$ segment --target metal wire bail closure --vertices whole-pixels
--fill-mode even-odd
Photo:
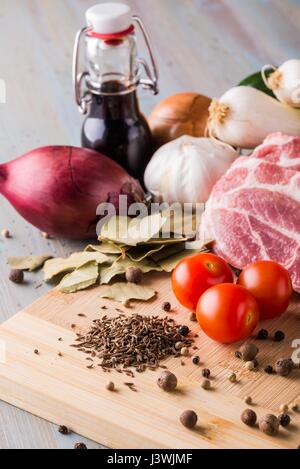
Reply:
[[[156,96],[159,92],[158,81],[159,77],[158,68],[155,60],[149,35],[141,18],[137,15],[133,16],[133,21],[135,21],[139,27],[142,33],[147,47],[151,62],[152,68],[152,74],[149,66],[145,60],[141,58],[138,59],[139,64],[143,66],[145,72],[148,79],[140,79],[139,82],[145,89],[150,89]]]
[[[85,27],[77,32],[75,40],[74,51],[73,56],[72,75],[74,91],[75,100],[79,109],[79,113],[86,114],[87,112],[88,102],[86,93],[82,94],[82,83],[88,72],[79,73],[79,65],[80,45],[82,37],[87,33],[90,28],[89,27]]]

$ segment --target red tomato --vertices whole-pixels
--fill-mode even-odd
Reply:
[[[198,301],[203,292],[214,285],[222,283],[233,283],[233,274],[229,266],[222,258],[210,253],[200,253],[186,258],[179,263],[175,269],[172,276],[172,285],[173,291],[178,300],[182,305],[191,310],[196,310]]]
[[[260,310],[260,319],[270,319],[279,316],[287,309],[292,293],[292,286],[289,274],[287,270],[277,263],[272,261],[258,261],[247,267],[239,276],[238,283],[248,289],[257,300]]]
[[[197,319],[203,331],[211,338],[216,341],[223,343],[231,343],[239,341],[249,337],[257,325],[259,318],[259,310],[258,305],[255,299],[245,288],[235,284],[221,284],[208,289],[201,297],[197,306]]]

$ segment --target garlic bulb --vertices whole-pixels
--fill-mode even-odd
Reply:
[[[293,107],[300,108],[300,60],[296,59],[285,61],[278,69],[270,65],[265,65],[262,70],[262,76],[265,83],[268,88],[271,89],[279,101]],[[266,71],[272,69],[273,73],[268,77],[266,75]]]
[[[145,175],[145,184],[148,190],[161,200],[170,203],[176,202],[185,203],[205,203],[209,196],[214,185],[217,181],[228,169],[234,160],[240,155],[231,147],[214,139],[206,138],[199,138],[188,136],[183,136],[175,140],[168,143],[163,146],[155,153],[146,170]]]
[[[295,136],[300,136],[300,111],[281,103],[275,99],[254,88],[243,86],[233,88],[228,91],[218,100],[214,100],[210,107],[210,115],[208,123],[208,131],[210,136],[215,137],[233,146],[243,148],[254,148],[262,143],[268,134],[279,132],[286,133]]]

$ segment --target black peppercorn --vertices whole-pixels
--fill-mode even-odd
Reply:
[[[262,329],[258,332],[257,337],[257,339],[260,340],[266,340],[268,337],[268,331],[264,329]]]
[[[265,367],[264,371],[268,374],[272,374],[273,372],[273,367],[270,365],[269,365]]]
[[[249,426],[253,426],[255,425],[257,420],[257,416],[255,412],[254,411],[250,409],[245,409],[241,415],[241,419],[243,423]]]
[[[202,370],[202,376],[205,378],[209,378],[211,373],[209,369],[206,368]]]
[[[253,362],[254,368],[258,368],[259,364],[258,360],[256,358],[251,362]]]
[[[284,332],[283,332],[279,330],[275,332],[274,337],[274,341],[276,342],[280,342],[284,340],[285,336]]]
[[[188,327],[186,326],[182,326],[181,328],[180,326],[179,333],[180,335],[184,337],[186,337],[189,333],[190,331]]]
[[[239,359],[241,359],[242,355],[240,351],[236,351],[235,353],[235,357]]]
[[[278,418],[279,422],[282,427],[286,427],[290,424],[291,420],[290,416],[289,415],[284,413],[285,414],[280,414]]]
[[[192,363],[196,365],[198,365],[200,362],[200,357],[198,356],[194,356],[192,359]]]
[[[172,311],[171,310],[171,304],[168,302],[164,302],[162,305],[162,307],[163,311],[168,312]]]
[[[74,447],[74,449],[85,450],[87,450],[87,446],[83,443],[76,443]]]
[[[63,426],[59,426],[58,431],[60,433],[64,435],[68,435],[70,432],[68,428],[66,426],[62,425]]]
[[[10,272],[9,276],[9,280],[14,283],[17,284],[22,284],[24,281],[24,274],[22,270],[14,269]]]

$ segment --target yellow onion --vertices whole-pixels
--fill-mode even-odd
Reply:
[[[153,136],[156,149],[163,145],[184,135],[196,137],[204,137],[209,113],[208,111],[211,101],[208,97],[195,93],[186,92],[173,95],[168,97],[159,103],[155,108],[149,118],[149,123]]]

